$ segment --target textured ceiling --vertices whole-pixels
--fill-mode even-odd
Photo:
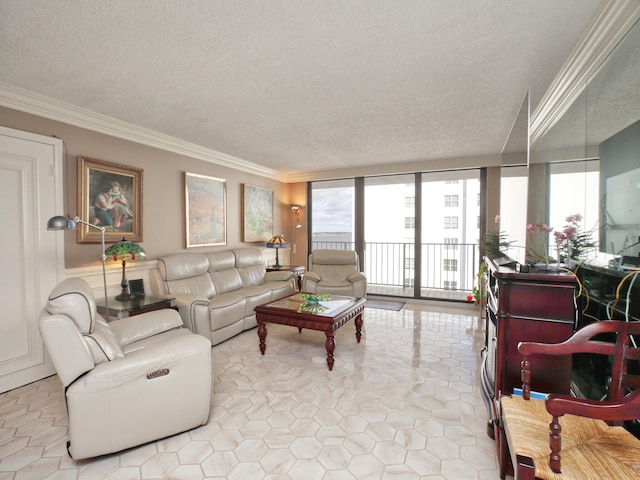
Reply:
[[[500,154],[526,91],[529,86],[534,109],[600,4],[597,0],[489,0],[467,1],[435,0],[318,0],[170,1],[0,0],[0,82],[165,134],[253,163],[286,173]]]

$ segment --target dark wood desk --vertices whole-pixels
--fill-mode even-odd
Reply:
[[[266,271],[270,272],[271,271],[292,271],[297,278],[298,291],[301,291],[302,285],[302,281],[304,274],[305,270],[304,266],[281,265],[280,267],[270,266],[266,266]]]
[[[103,299],[96,300],[97,311],[108,320],[113,319],[120,319],[148,312],[165,308],[175,308],[175,297],[165,296],[144,295],[144,296],[137,297],[124,301],[119,301],[112,297],[109,300],[109,311],[107,315],[105,300]]]
[[[335,331],[354,318],[356,339],[359,344],[361,337],[361,331],[363,323],[362,314],[364,309],[365,299],[352,297],[332,296],[329,302],[321,302],[320,306],[326,306],[324,311],[321,307],[318,311],[303,307],[307,303],[300,298],[300,294],[294,294],[281,299],[255,308],[261,354],[265,355],[267,330],[266,323],[273,323],[298,327],[300,333],[303,328],[325,332],[328,370],[332,370],[334,363],[335,340],[334,335]]]

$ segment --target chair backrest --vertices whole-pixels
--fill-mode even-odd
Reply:
[[[323,279],[340,281],[345,279],[350,273],[359,271],[359,260],[357,252],[350,250],[324,249],[319,249],[313,251],[309,256],[309,271],[315,272]]]
[[[522,370],[523,389],[525,398],[530,387],[530,366],[528,357],[533,354],[560,355],[568,355],[576,353],[589,353],[608,357],[608,361],[610,368],[610,381],[608,391],[608,401],[621,401],[629,389],[636,389],[640,387],[640,375],[629,371],[629,361],[640,361],[640,349],[634,343],[640,339],[640,322],[610,321],[599,321],[586,326],[577,331],[566,341],[556,344],[545,344],[530,342],[519,343],[518,350],[523,355]]]
[[[65,280],[55,287],[42,311],[39,324],[42,335],[55,367],[64,385],[67,385],[81,374],[91,369],[98,364],[120,358],[124,356],[120,343],[106,321],[98,314],[93,294],[87,282],[79,278],[71,278]]]

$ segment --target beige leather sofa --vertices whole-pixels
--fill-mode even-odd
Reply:
[[[313,250],[309,257],[309,268],[303,279],[302,288],[304,292],[315,294],[325,293],[362,298],[366,298],[367,281],[366,277],[360,270],[358,253],[350,250],[324,249]]]
[[[190,330],[206,337],[215,345],[247,329],[257,326],[254,307],[283,297],[296,292],[296,283],[294,273],[287,271],[266,272],[263,256],[258,248],[240,248],[232,250],[209,253],[180,253],[159,257],[157,270],[151,272],[152,290],[157,293],[174,295],[184,325]]]
[[[107,323],[96,311],[96,305],[89,285],[83,279],[76,278],[63,281],[52,291],[40,316],[39,325],[46,347],[65,390],[68,416],[69,454],[76,460],[115,452],[181,432],[205,424],[209,418],[212,388],[211,346],[209,340],[182,327],[182,322],[176,310],[165,309]]]

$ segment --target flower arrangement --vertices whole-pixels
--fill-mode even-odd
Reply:
[[[527,225],[527,232],[533,234],[538,230],[544,234],[545,252],[544,256],[538,254],[530,249],[533,257],[539,259],[544,259],[546,263],[555,259],[548,257],[548,234],[553,232],[558,254],[557,262],[583,258],[587,250],[594,247],[595,245],[591,238],[591,232],[580,232],[580,223],[582,219],[582,214],[573,214],[565,218],[566,223],[562,230],[557,230],[545,224],[531,224]]]
[[[577,260],[583,258],[589,248],[595,247],[595,244],[591,238],[591,232],[580,232],[580,223],[582,220],[582,215],[578,214],[574,214],[566,217],[565,221],[567,222],[564,226],[562,231],[556,231],[554,234],[556,241],[559,246],[559,255],[565,259]]]
[[[544,253],[542,256],[530,247],[528,249],[529,255],[538,260],[542,260],[548,265],[549,261],[554,259],[549,257],[549,233],[553,232],[554,228],[549,226],[546,224],[529,224],[525,227],[528,234],[533,234],[537,231],[541,232],[543,236],[544,246]]]

